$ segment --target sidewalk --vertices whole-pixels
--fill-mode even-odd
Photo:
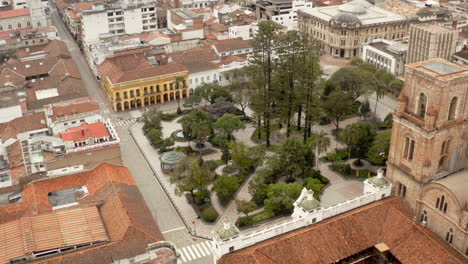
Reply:
[[[148,163],[154,172],[164,190],[178,212],[187,228],[192,231],[192,234],[206,238],[210,238],[214,225],[208,224],[199,219],[193,207],[189,204],[184,196],[179,196],[175,195],[173,187],[169,181],[169,175],[164,174],[161,169],[159,160],[160,156],[157,150],[154,149],[142,131],[143,123],[136,123],[130,128],[130,132]],[[168,132],[176,127],[170,127],[168,131],[164,131],[168,127],[163,125],[163,134],[170,133]],[[188,142],[178,142],[178,145],[188,145]]]

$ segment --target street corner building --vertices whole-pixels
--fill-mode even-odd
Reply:
[[[164,65],[160,65],[155,58],[148,51],[122,55],[107,59],[101,64],[98,68],[102,81],[102,86],[115,111],[120,111],[125,110],[172,101],[188,97],[188,80],[189,72],[184,65],[177,63],[173,63]],[[178,77],[184,80],[180,85],[176,85]]]
[[[24,263],[28,262],[41,263],[139,263],[143,260],[147,263],[176,263],[175,247],[169,242],[165,242],[161,233],[131,175],[126,167],[104,163],[92,170],[65,176],[35,181],[25,187],[10,204],[0,206],[0,263]]]

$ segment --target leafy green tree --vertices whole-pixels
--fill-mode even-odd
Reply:
[[[393,115],[394,114],[391,113],[387,114],[387,115],[384,120],[384,125],[388,126],[386,127],[391,127],[393,122]]]
[[[366,116],[371,112],[370,105],[368,100],[365,100],[361,105],[359,110],[359,114],[361,117],[362,118],[366,119]]]
[[[216,99],[220,97],[222,97],[226,98],[227,101],[233,102],[233,99],[230,93],[223,87],[219,86],[212,90],[210,94],[210,102],[211,104],[215,103]]]
[[[226,203],[235,193],[239,188],[240,187],[239,178],[234,176],[227,175],[223,175],[218,178],[218,179],[214,184],[212,190],[213,191],[215,191],[219,199],[224,203]]]
[[[225,135],[227,135],[229,141],[231,140],[232,134],[234,131],[240,129],[244,127],[244,123],[240,120],[240,118],[232,114],[225,114],[220,118],[213,124],[213,128],[221,130]]]
[[[275,215],[280,214],[288,214],[292,213],[294,207],[293,205],[294,201],[298,198],[302,190],[302,186],[296,182],[287,184],[285,183],[269,184],[267,191],[267,198],[264,202],[265,206],[265,210],[268,210],[274,213]]]
[[[265,181],[265,178],[259,175],[255,175],[249,182],[249,193],[251,194],[252,198],[252,199],[257,205],[262,206],[267,196],[267,191],[268,185]]]
[[[334,73],[330,79],[332,81],[336,83],[343,91],[351,96],[353,100],[357,100],[361,95],[367,94],[374,89],[376,83],[375,78],[373,72],[355,67],[343,67]]]
[[[324,185],[319,179],[310,177],[306,179],[306,185],[305,187],[309,190],[313,190],[315,194],[316,193],[320,192]]]
[[[374,73],[378,70],[377,69],[374,64],[373,64],[369,62],[362,62],[364,63],[360,63],[356,68],[359,70],[362,70],[367,72],[371,74],[376,74]]]
[[[175,192],[177,196],[181,196],[185,192],[190,192],[191,195],[194,196],[194,191],[203,189],[214,179],[215,175],[208,167],[201,164],[201,159],[195,156],[188,156],[182,159],[170,176],[170,182],[176,186]]]
[[[353,66],[357,66],[363,63],[364,62],[361,57],[357,56],[355,56],[350,60],[350,64]]]
[[[161,140],[159,145],[160,149],[161,152],[165,152],[169,147],[174,145],[175,143],[173,138],[166,138],[166,139]]]
[[[374,141],[376,135],[376,131],[375,126],[368,122],[360,122],[355,124],[359,129],[360,131],[360,135],[358,143],[352,148],[351,155],[354,156],[358,157],[359,159],[365,157],[366,154],[371,146],[373,141]]]
[[[155,108],[151,108],[150,110],[146,112],[142,115],[143,123],[144,123],[143,130],[147,133],[152,129],[162,130],[161,129],[161,112],[156,110]]]
[[[229,164],[228,163],[231,159],[231,155],[229,151],[229,149],[227,145],[223,145],[223,147],[221,148],[222,154],[221,159],[225,164]]]
[[[316,169],[318,169],[318,160],[321,154],[326,152],[330,146],[330,138],[329,138],[327,133],[323,131],[319,131],[321,132],[313,133],[312,135],[308,142],[310,147],[315,150],[315,156],[316,160],[315,165],[316,163]]]
[[[360,122],[349,125],[341,131],[339,139],[348,146],[348,160],[351,156],[355,156],[359,159],[363,157],[369,149],[376,134],[375,129],[370,123],[364,122]]]
[[[246,173],[253,170],[253,169],[261,164],[265,155],[265,148],[261,147],[247,147],[244,143],[240,142],[231,142],[229,145],[230,152],[233,165],[243,171],[243,173]]]
[[[305,156],[307,149],[301,141],[295,137],[291,136],[285,140],[281,147],[280,151],[278,153],[278,157],[277,161],[279,166],[284,174],[290,179],[294,178],[298,174],[302,174],[306,166],[306,161]]]
[[[387,90],[388,89],[395,78],[395,76],[391,73],[384,69],[380,69],[375,72],[375,77],[377,81],[377,85],[374,86],[374,90],[376,94],[376,100],[374,108],[374,116],[376,113],[377,106],[379,99],[380,99],[386,94]]]
[[[211,135],[212,131],[212,120],[210,116],[205,112],[199,109],[195,109],[181,119],[182,123],[182,129],[185,136],[191,140],[196,140],[198,145],[202,146],[207,137]]]
[[[326,81],[321,82],[322,90],[322,96],[326,97],[326,96],[330,95],[330,94],[338,89],[337,86],[337,84],[330,80],[326,80]]]
[[[154,146],[159,146],[162,140],[163,135],[161,131],[159,129],[153,128],[152,129],[151,128],[147,134],[147,135],[149,139]]]
[[[322,108],[327,117],[328,117],[335,126],[337,131],[339,130],[339,126],[340,118],[351,111],[353,102],[351,97],[342,91],[338,90],[338,91],[333,92],[328,96],[326,98],[322,103]]]
[[[253,201],[240,200],[236,200],[237,210],[238,212],[242,213],[246,216],[248,217],[248,214],[254,211],[258,208],[257,204]]]
[[[358,144],[359,140],[361,136],[361,131],[360,127],[355,124],[351,124],[346,127],[340,132],[339,136],[339,140],[347,145],[348,153],[348,160],[350,159],[351,153],[351,148]]]
[[[386,160],[388,159],[388,155],[390,146],[391,134],[391,129],[387,129],[389,130],[385,130],[378,133],[377,134],[372,144],[372,145],[367,153],[367,159],[374,164],[383,165],[384,165]]]
[[[399,91],[403,90],[404,82],[398,79],[394,79],[390,84],[390,87]]]
[[[237,81],[237,82],[233,83],[231,87],[231,92],[233,99],[233,100],[241,109],[243,115],[246,116],[245,110],[249,105],[252,92],[252,88],[250,87],[249,83]]]

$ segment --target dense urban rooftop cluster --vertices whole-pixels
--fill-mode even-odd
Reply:
[[[378,0],[94,0],[7,0],[0,2],[0,263],[140,263],[169,264],[182,263],[259,264],[282,263],[349,263],[460,264],[468,262],[468,5],[466,1]]]

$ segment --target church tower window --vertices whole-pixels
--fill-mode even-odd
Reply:
[[[450,228],[446,235],[446,238],[445,238],[447,242],[451,244],[453,241],[453,230],[454,229]]]
[[[398,183],[398,196],[400,196],[404,198],[406,195],[406,186],[404,184],[400,183]]]
[[[414,140],[407,136],[405,139],[404,153],[403,154],[405,159],[409,160],[410,162],[413,158],[414,152],[414,148],[415,142]]]
[[[457,99],[457,97],[454,97],[451,101],[449,107],[448,121],[449,120],[454,120],[456,116]]]
[[[426,111],[427,99],[426,95],[423,93],[422,92],[419,96],[417,112],[417,115],[422,118],[426,117],[425,116]]]

